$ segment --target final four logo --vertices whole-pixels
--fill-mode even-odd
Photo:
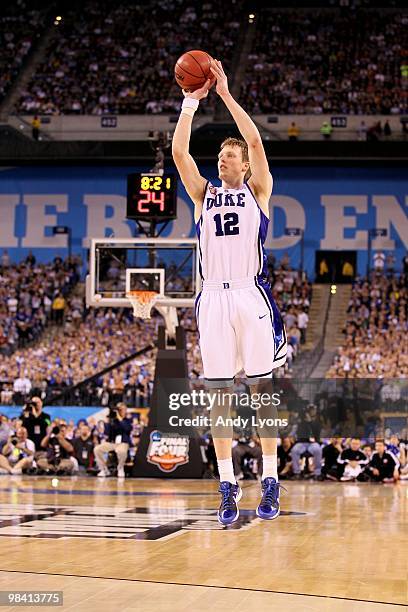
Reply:
[[[189,438],[176,435],[175,436],[167,435],[156,430],[150,433],[150,442],[147,452],[146,459],[149,463],[157,465],[161,471],[168,473],[173,471],[179,466],[188,463],[189,459]]]
[[[211,185],[210,184],[209,189],[210,193],[214,195],[217,195],[217,188]]]

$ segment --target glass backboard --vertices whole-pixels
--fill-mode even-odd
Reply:
[[[126,296],[127,287],[133,289],[144,289],[159,292],[164,296],[158,299],[158,304],[163,306],[192,307],[196,297],[201,288],[197,254],[198,243],[196,239],[140,238],[123,239],[119,238],[91,239],[89,274],[86,280],[86,289],[87,305],[97,307],[126,307],[130,304]]]

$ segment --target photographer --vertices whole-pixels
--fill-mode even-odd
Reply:
[[[387,452],[384,440],[377,440],[375,444],[375,450],[372,455],[371,459],[366,471],[370,476],[371,479],[377,482],[391,483],[397,481],[399,476],[398,471],[399,465],[399,461],[391,452]]]
[[[311,454],[313,458],[314,470],[313,479],[322,480],[325,478],[321,474],[322,449],[319,441],[320,437],[321,425],[317,415],[317,410],[315,405],[309,404],[306,409],[304,415],[301,416],[297,428],[297,441],[291,450],[293,479],[301,479],[300,468],[300,463],[301,455],[307,452]]]
[[[118,470],[117,475],[120,479],[125,477],[124,468],[130,443],[130,436],[132,429],[132,423],[131,419],[126,418],[127,407],[124,403],[120,403],[114,408],[110,408],[108,417],[109,421],[105,425],[105,431],[108,437],[107,441],[95,446],[94,453],[97,464],[100,470],[98,474],[99,477],[110,476],[105,459],[104,454],[113,451],[116,453],[118,460]]]
[[[262,473],[262,451],[258,437],[252,434],[250,430],[249,431],[243,430],[237,437],[235,444],[233,442],[232,453],[232,457],[234,470],[234,474],[237,480],[245,479],[242,469],[244,456],[246,456],[257,461],[257,473]]]
[[[34,459],[35,447],[33,441],[27,438],[27,430],[23,427],[19,427],[15,435],[10,435],[8,440],[2,450],[2,454],[0,454],[0,469],[4,470],[10,474],[22,474],[22,469],[27,469],[31,467]]]
[[[9,438],[11,430],[11,429],[7,416],[5,415],[0,414],[0,451],[1,453],[2,449],[7,442]]]
[[[34,397],[24,405],[22,413],[20,417],[22,420],[22,424],[27,430],[29,439],[33,441],[37,450],[39,450],[42,441],[47,432],[47,429],[51,423],[51,419],[50,415],[42,411],[43,404],[41,399],[38,397]]]
[[[79,430],[79,435],[72,440],[72,445],[74,449],[74,456],[78,463],[79,470],[88,470],[92,468],[94,464],[94,456],[93,452],[94,446],[91,431],[89,425],[86,423],[82,423]]]
[[[289,477],[292,472],[292,460],[291,456],[292,442],[291,438],[287,436],[283,436],[280,443],[277,448],[278,464],[278,474],[280,479],[284,479]]]
[[[338,474],[341,481],[353,481],[359,477],[363,473],[365,468],[368,464],[369,460],[360,448],[361,442],[359,438],[352,438],[349,448],[344,449],[338,458],[339,469]]]
[[[49,431],[41,442],[41,447],[46,450],[46,456],[36,460],[39,468],[45,471],[49,471],[55,473],[62,473],[71,474],[74,470],[77,463],[71,460],[71,456],[74,451],[72,444],[65,438],[67,427],[64,423],[59,426],[55,425],[51,426]]]

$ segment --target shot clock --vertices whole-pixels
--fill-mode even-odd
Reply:
[[[161,176],[153,174],[134,173],[128,175],[127,192],[127,218],[138,220],[149,219],[162,220],[175,219],[177,216],[177,180],[175,174],[165,174]]]

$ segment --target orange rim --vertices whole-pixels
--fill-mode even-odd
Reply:
[[[154,291],[140,290],[133,290],[135,291],[130,291],[126,293],[126,297],[133,301],[134,300],[142,304],[147,304],[158,295],[158,293]]]

